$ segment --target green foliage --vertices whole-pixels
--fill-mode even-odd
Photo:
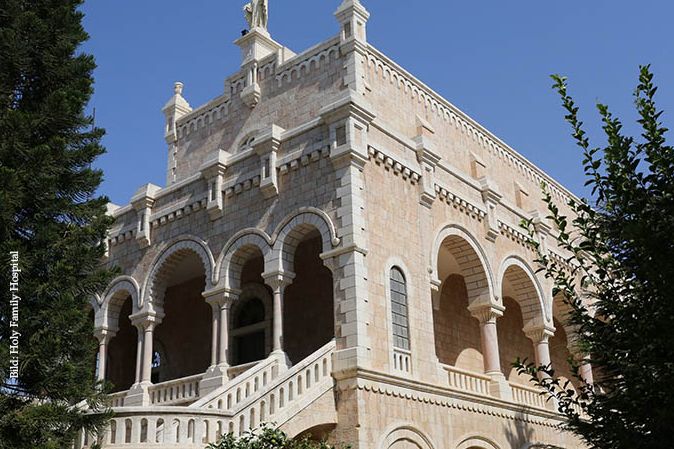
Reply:
[[[104,150],[99,142],[104,131],[95,127],[83,111],[92,93],[94,58],[77,50],[88,37],[81,25],[80,0],[4,0],[0,9],[0,259],[0,281],[2,296],[0,307],[0,377],[3,381],[0,399],[0,448],[68,448],[80,428],[96,429],[106,421],[107,414],[94,417],[83,414],[75,405],[87,400],[94,409],[100,406],[99,388],[94,380],[96,342],[86,307],[92,294],[102,291],[112,274],[99,265],[105,250],[101,244],[111,223],[105,213],[107,200],[95,194],[103,174],[90,166]],[[11,328],[9,251],[17,251],[19,255],[19,327]],[[19,331],[19,380],[9,380],[10,368],[9,337],[13,329]]]
[[[259,428],[254,431],[246,432],[240,437],[236,437],[231,433],[224,436],[218,443],[209,445],[206,449],[337,449],[325,442],[318,442],[310,440],[307,438],[296,439],[290,438],[282,431],[269,424],[264,424]],[[343,448],[348,449],[348,445]]]
[[[594,385],[583,383],[578,394],[556,378],[551,367],[517,362],[520,372],[531,373],[532,381],[542,386],[568,418],[568,428],[579,436],[592,448],[628,449],[638,447],[642,449],[670,448],[674,416],[674,302],[671,297],[674,285],[674,149],[665,142],[666,129],[660,120],[662,114],[655,105],[656,89],[649,66],[640,67],[639,83],[634,95],[642,134],[638,137],[625,136],[621,122],[602,104],[597,105],[607,142],[603,147],[592,147],[578,115],[579,109],[567,92],[566,78],[554,76],[554,87],[559,93],[576,142],[583,154],[584,171],[592,193],[593,204],[585,200],[569,203],[574,216],[565,217],[544,188],[544,198],[550,213],[549,218],[559,231],[557,244],[572,255],[563,263],[556,262],[539,250],[540,270],[555,281],[555,294],[560,293],[570,308],[569,324],[578,334],[577,350],[589,356],[584,362],[569,361],[577,378],[581,364],[590,363],[595,374]]]

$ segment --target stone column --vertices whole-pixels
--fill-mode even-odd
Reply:
[[[152,321],[148,321],[144,323],[143,352],[143,360],[141,370],[141,383],[146,384],[151,384],[151,379],[152,360],[153,352],[153,332],[156,324]]]
[[[151,384],[151,369],[153,349],[153,331],[160,323],[164,315],[162,311],[151,310],[140,312],[130,317],[133,325],[137,328],[138,333],[136,367],[136,381],[127,394],[125,401],[125,405],[132,406],[147,406],[149,402],[148,388]]]
[[[504,308],[497,304],[486,304],[469,307],[472,316],[478,320],[480,324],[481,343],[484,362],[484,367],[485,373],[491,378],[490,387],[490,393],[497,397],[508,400],[512,398],[512,393],[507,380],[501,370],[498,338],[497,329],[497,319],[503,316]]]
[[[527,337],[532,340],[534,346],[536,366],[540,367],[543,366],[550,367],[551,361],[549,346],[549,338],[554,335],[554,330],[546,327],[539,327],[535,328],[524,330]],[[544,373],[541,373],[542,378],[548,375]]]
[[[294,273],[277,271],[263,274],[265,283],[271,287],[273,292],[273,353],[285,355],[283,348],[283,305],[284,299],[283,297],[285,288],[290,285],[295,276]]]
[[[579,368],[579,374],[581,378],[586,384],[591,385],[594,383],[592,367],[590,363],[585,359],[581,364]]]
[[[212,315],[212,320],[211,353],[211,358],[210,369],[214,368],[218,363],[218,348],[219,334],[220,312],[219,308],[217,304],[211,303]]]
[[[107,348],[108,344],[115,334],[111,332],[106,329],[98,329],[94,332],[99,342],[98,365],[97,380],[101,382],[105,380],[106,376],[107,354]]]
[[[218,362],[218,366],[226,370],[229,366],[229,316],[232,300],[231,296],[225,295],[219,303],[218,307],[219,319],[219,343]]]
[[[141,381],[142,354],[143,350],[143,341],[144,333],[141,325],[136,325],[137,337],[137,348],[136,361],[135,384],[139,384]]]
[[[229,380],[228,373],[229,365],[228,361],[229,345],[229,311],[232,303],[238,296],[240,292],[229,289],[221,288],[205,292],[202,295],[211,306],[212,313],[211,365],[200,382],[200,391],[203,396],[223,385]]]

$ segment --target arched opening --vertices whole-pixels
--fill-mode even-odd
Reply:
[[[299,241],[292,255],[294,263],[295,278],[290,285],[286,287],[284,298],[284,311],[283,348],[292,363],[297,363],[327,343],[334,338],[334,320],[333,279],[331,271],[324,265],[320,255],[323,251],[322,244],[322,236],[317,230],[312,228],[295,237]]]
[[[503,317],[498,320],[497,328],[502,371],[509,381],[521,384],[528,385],[530,378],[526,375],[518,375],[516,368],[511,366],[518,358],[523,361],[526,357],[527,363],[536,363],[534,344],[527,336],[523,330],[528,323],[543,323],[543,318],[538,293],[531,277],[519,264],[511,264],[504,272],[502,282],[502,296],[505,309]]]
[[[569,343],[566,329],[564,325],[555,318],[554,320],[555,334],[549,340],[549,347],[552,366],[555,371],[555,375],[561,379],[569,380],[575,389],[578,390],[578,379],[574,377],[569,362],[573,357],[569,349]]]
[[[433,320],[436,355],[441,363],[475,372],[484,372],[484,367],[479,322],[470,314],[469,307],[471,301],[488,300],[489,290],[486,271],[477,253],[467,241],[460,236],[452,235],[445,238],[440,247],[438,257],[437,273],[441,283],[438,295],[433,308]]]
[[[126,391],[132,386],[135,381],[137,343],[137,328],[133,326],[129,317],[132,313],[133,309],[133,301],[131,296],[127,295],[124,299],[119,299],[113,298],[109,307],[110,313],[115,315],[114,319],[116,319],[118,328],[116,334],[109,342],[107,350],[106,379],[112,386],[112,392]]]
[[[503,304],[505,307],[504,315],[497,321],[497,332],[498,336],[501,365],[501,370],[508,380],[522,384],[529,385],[529,377],[525,375],[519,376],[516,369],[512,365],[518,358],[521,360],[527,359],[527,363],[531,362],[535,364],[535,356],[532,342],[525,334],[523,330],[524,325],[520,306],[516,300],[509,296],[503,297]]]
[[[202,262],[198,255],[191,251],[186,251],[168,260],[157,275],[163,282],[159,288],[164,290],[163,296],[159,291],[164,313],[162,321],[153,333],[153,366],[152,375],[153,382],[159,383],[205,372],[210,363],[211,327],[212,314],[211,309],[202,296],[206,283],[206,273]]]
[[[238,365],[264,359],[267,355],[267,347],[266,343],[267,331],[267,316],[263,300],[257,297],[253,297],[240,301],[236,306],[234,310],[233,324],[231,333],[234,342],[233,349],[233,357],[236,365]]]
[[[270,288],[265,285],[262,275],[264,271],[264,256],[259,248],[252,246],[248,246],[239,250],[236,254],[236,259],[239,259],[240,273],[235,273],[235,277],[240,280],[240,286],[241,292],[238,299],[233,305],[230,317],[230,329],[231,343],[230,350],[231,364],[235,366],[265,359],[271,351],[272,302]]]

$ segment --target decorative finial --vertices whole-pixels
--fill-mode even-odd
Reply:
[[[184,84],[181,82],[176,82],[174,85],[174,91],[175,95],[182,95]]]
[[[252,0],[243,7],[244,15],[250,29],[261,28],[267,31],[268,19],[268,0]]]

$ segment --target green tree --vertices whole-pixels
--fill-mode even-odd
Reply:
[[[269,424],[263,424],[260,428],[254,431],[246,432],[241,436],[237,438],[231,433],[226,435],[217,443],[208,445],[207,449],[336,449],[336,447],[332,446],[325,442],[319,442],[313,441],[307,438],[290,438],[282,431]],[[348,446],[344,446],[343,449],[348,449]]]
[[[99,405],[99,388],[94,379],[96,342],[92,339],[93,327],[85,308],[92,294],[103,289],[112,274],[99,265],[105,250],[101,244],[111,223],[105,213],[107,200],[95,194],[103,175],[90,164],[105,151],[99,142],[104,130],[93,127],[91,118],[84,113],[92,92],[94,59],[78,49],[88,37],[81,24],[83,15],[78,9],[82,2],[75,0],[3,0],[0,9],[0,258],[0,281],[2,296],[0,307],[0,377],[3,383],[0,392],[0,447],[16,449],[68,448],[80,428],[95,429],[105,422],[107,415],[89,416],[74,405],[87,400],[94,408]],[[12,379],[9,339],[13,330],[19,332],[19,378]],[[19,285],[15,293],[10,291],[10,251],[18,251]],[[21,298],[16,310],[10,302],[13,293]],[[10,327],[13,313],[18,310],[18,327]]]
[[[634,95],[641,135],[637,137],[625,135],[622,124],[603,103],[597,105],[607,142],[601,147],[592,146],[578,115],[579,110],[568,93],[565,77],[554,76],[554,87],[560,95],[575,141],[583,153],[584,170],[593,201],[570,202],[573,217],[564,216],[544,188],[544,196],[553,222],[559,232],[556,242],[571,254],[566,263],[558,263],[539,251],[540,270],[555,281],[555,293],[560,293],[570,308],[568,324],[577,331],[579,352],[588,355],[588,359],[580,362],[569,361],[578,379],[580,364],[591,363],[595,377],[593,385],[583,383],[578,394],[557,379],[551,367],[516,362],[519,369],[532,375],[532,381],[543,387],[568,419],[568,427],[592,448],[625,448],[658,449],[671,448],[674,425],[674,286],[674,148],[666,144],[664,127],[654,99],[657,90],[649,66],[640,67],[639,83]],[[575,410],[580,405],[582,415]]]

